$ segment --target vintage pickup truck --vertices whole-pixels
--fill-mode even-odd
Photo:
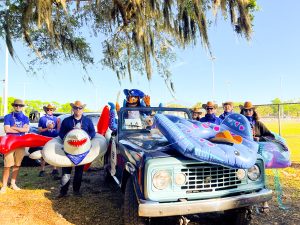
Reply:
[[[106,175],[117,183],[124,193],[124,225],[146,224],[152,217],[161,217],[178,216],[183,224],[187,224],[186,216],[193,214],[219,213],[231,224],[250,224],[252,208],[255,205],[260,204],[271,199],[272,191],[265,188],[265,172],[263,159],[258,154],[255,165],[248,169],[237,169],[187,158],[175,150],[157,127],[153,118],[155,114],[174,115],[188,119],[192,118],[188,109],[172,108],[144,107],[146,108],[121,108],[118,115],[118,128],[113,134],[104,160]],[[131,119],[129,115],[136,115]]]

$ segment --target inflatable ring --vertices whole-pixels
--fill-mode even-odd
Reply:
[[[29,133],[21,136],[15,135],[11,135],[1,136],[0,139],[0,153],[4,154],[8,153],[13,150],[22,147],[35,147],[44,146],[48,141],[52,139],[52,137],[48,137],[32,133]]]
[[[69,167],[91,163],[99,154],[104,155],[107,149],[107,143],[105,137],[99,134],[96,134],[94,138],[90,141],[90,145],[91,147],[84,157],[80,162],[75,164],[67,155],[68,153],[64,151],[64,143],[61,138],[58,137],[54,138],[47,143],[46,144],[40,154],[36,152],[31,154],[30,157],[38,157],[42,156],[47,163],[54,166],[63,167]],[[84,153],[82,153],[76,152],[80,154],[76,155],[82,154]],[[77,129],[81,132],[82,130]]]

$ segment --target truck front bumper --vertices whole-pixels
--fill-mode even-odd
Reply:
[[[148,201],[141,201],[139,204],[139,216],[146,217],[158,217],[171,216],[192,214],[205,213],[222,211],[227,210],[249,206],[267,201],[272,198],[272,191],[267,189],[263,189],[257,192],[235,196],[219,198],[200,200],[183,201],[163,203]]]

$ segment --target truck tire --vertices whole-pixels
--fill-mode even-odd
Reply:
[[[123,210],[124,225],[146,225],[146,222],[144,218],[143,217],[139,217],[138,212],[138,204],[135,193],[132,179],[133,178],[129,177],[126,184],[124,200],[124,212]]]
[[[251,213],[251,209],[249,207],[245,207],[243,208],[232,210],[230,210],[224,213],[226,213],[226,224],[235,225],[249,225],[251,221],[252,217]]]

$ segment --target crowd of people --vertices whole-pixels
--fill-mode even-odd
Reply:
[[[85,130],[91,139],[95,136],[95,129],[91,120],[83,115],[83,111],[86,105],[80,101],[76,101],[70,104],[72,111],[71,116],[64,119],[62,123],[53,113],[56,109],[54,105],[50,104],[44,106],[43,109],[45,113],[38,121],[38,130],[40,135],[51,137],[58,137],[63,140],[68,132],[75,128]],[[22,136],[29,131],[29,118],[23,112],[25,105],[24,101],[16,98],[12,104],[14,110],[4,117],[4,130],[7,135],[17,135]],[[2,195],[7,190],[11,167],[12,171],[10,182],[10,188],[16,191],[21,190],[16,183],[22,160],[25,153],[25,148],[19,148],[4,155],[4,167],[2,177],[2,186],[0,192]],[[219,116],[216,115],[217,106],[213,101],[209,101],[202,105],[202,109],[196,106],[192,111],[192,118],[198,121],[219,124],[229,115],[233,113],[234,103],[229,101],[223,103],[223,113]],[[264,137],[275,137],[260,120],[255,107],[251,102],[247,101],[242,105],[240,105],[240,114],[244,115],[248,120],[252,128],[254,141],[264,141]],[[150,107],[150,97],[137,89],[125,89],[124,92],[126,98],[122,107]],[[60,189],[59,198],[67,196],[70,182],[72,167],[63,167],[61,176],[60,178],[58,168],[53,167],[52,174],[55,179],[60,179]],[[81,196],[80,188],[84,167],[84,165],[75,166],[75,172],[73,182],[73,194],[76,196]],[[45,177],[45,161],[41,159],[41,169],[38,176]],[[138,111],[130,111],[132,115],[127,115],[133,118],[137,116]],[[117,112],[120,106],[116,105]],[[266,202],[264,208],[268,207]]]

